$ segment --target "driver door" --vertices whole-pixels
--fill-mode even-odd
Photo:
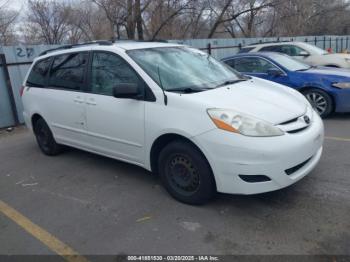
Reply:
[[[143,100],[116,98],[113,95],[113,90],[116,85],[121,83],[136,84],[142,88],[143,82],[127,62],[115,53],[100,51],[94,51],[92,54],[92,59],[90,67],[90,91],[86,96],[86,103],[87,127],[89,138],[90,146],[93,150],[112,157],[136,164],[143,164],[144,136],[144,113],[145,103]]]

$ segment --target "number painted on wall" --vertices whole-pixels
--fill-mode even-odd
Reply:
[[[27,48],[17,47],[16,50],[16,54],[17,56],[22,58],[24,57],[29,58],[33,56],[34,56],[34,48]]]

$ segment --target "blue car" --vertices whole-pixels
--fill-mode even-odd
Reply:
[[[325,67],[314,67],[307,65],[295,60],[289,56],[278,53],[267,52],[251,53],[240,54],[223,59],[222,61],[243,74],[261,78],[282,84],[288,86],[297,90],[304,94],[311,104],[321,117],[325,117],[334,112],[350,112],[350,70]]]

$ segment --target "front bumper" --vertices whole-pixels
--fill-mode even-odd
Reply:
[[[335,99],[335,112],[343,113],[344,112],[350,112],[350,89],[333,89],[332,92],[332,94]]]
[[[193,138],[194,142],[201,148],[208,160],[212,168],[215,178],[218,191],[223,193],[242,194],[256,194],[280,189],[288,186],[298,181],[312,171],[319,161],[322,153],[322,148],[324,137],[324,130],[322,121],[315,112],[313,121],[309,127],[301,132],[275,137],[248,137],[217,129],[208,132],[200,135]],[[246,182],[239,175],[248,176],[267,176],[271,181],[259,182]]]

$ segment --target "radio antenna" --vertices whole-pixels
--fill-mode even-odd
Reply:
[[[164,104],[167,105],[168,101],[167,96],[164,89],[162,81],[160,71],[160,69],[159,64],[157,68],[159,81],[160,82],[160,86],[162,90],[164,98]]]

